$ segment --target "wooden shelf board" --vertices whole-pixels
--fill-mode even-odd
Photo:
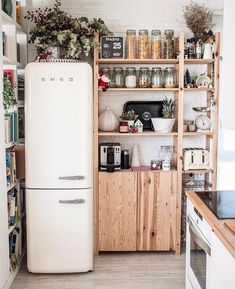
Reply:
[[[110,88],[105,92],[113,91],[111,92],[116,91],[118,92],[119,91],[177,91],[180,89],[178,88]],[[98,90],[102,92],[102,89],[101,88]]]
[[[14,188],[17,184],[17,183],[18,182],[14,183],[10,186],[7,186],[7,192]]]
[[[170,64],[174,65],[179,63],[179,60],[177,59],[123,59],[125,58],[121,59],[116,58],[114,59],[110,59],[106,58],[108,59],[98,59],[98,63],[101,64]]]
[[[3,65],[13,65],[17,66],[17,62],[10,58],[6,56],[3,56]]]
[[[101,136],[121,136],[125,137],[126,136],[131,137],[148,136],[177,136],[178,134],[177,132],[165,133],[158,133],[151,131],[146,131],[148,132],[138,133],[127,133],[111,132],[99,132],[98,135]]]
[[[16,30],[18,34],[23,34],[27,35],[27,33],[24,29],[20,24],[16,22],[15,24],[16,26]]]
[[[185,59],[184,62],[186,64],[198,64],[205,65],[210,64],[214,62],[214,59]]]
[[[5,144],[5,149],[8,149],[15,145],[14,142],[10,142],[10,143]]]
[[[7,14],[2,10],[1,9],[1,13],[3,25],[14,25],[15,23],[14,19]]]
[[[197,92],[204,91],[210,91],[208,92],[213,91],[213,88],[184,88],[184,91],[190,91],[195,92],[193,91]]]
[[[190,136],[188,137],[193,136],[213,136],[214,134],[214,132],[184,132],[183,135],[186,136]]]
[[[19,223],[26,215],[26,213],[22,213],[18,218],[15,224],[14,225],[9,227],[8,230],[8,234],[10,234]]]
[[[210,170],[186,170],[188,171],[183,170],[182,172],[185,174],[189,174],[193,173],[204,174],[212,173],[214,171]]]
[[[158,171],[165,172],[162,170],[151,170],[150,166],[148,170],[132,170],[131,168],[129,169],[124,169],[118,170],[113,172],[112,174],[115,173],[123,173],[128,172],[132,173],[145,172],[151,171],[152,172],[160,172]],[[165,173],[169,173],[173,171],[175,172],[176,170],[177,172],[176,168],[172,168],[170,171],[166,171]],[[99,174],[107,173],[109,174],[111,173],[109,173],[106,171],[99,171]]]

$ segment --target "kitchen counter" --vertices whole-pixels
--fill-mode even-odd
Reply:
[[[193,192],[187,192],[186,194],[198,211],[205,219],[211,227],[214,232],[218,238],[224,245],[226,248],[232,255],[235,259],[235,220],[233,219],[219,220],[214,214],[206,205],[202,200],[196,193],[192,191]]]

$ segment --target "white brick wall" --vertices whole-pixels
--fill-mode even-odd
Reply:
[[[163,30],[169,28],[174,29],[176,34],[183,31],[190,36],[190,32],[186,29],[182,13],[182,8],[190,2],[190,0],[122,0],[115,1],[103,0],[62,0],[62,7],[71,14],[78,17],[82,16],[86,16],[90,18],[95,17],[101,17],[106,23],[110,30],[117,34],[124,34],[126,30],[132,28],[137,30],[143,28],[150,29],[159,29]],[[163,137],[153,138],[145,137],[147,138],[134,137],[130,138],[126,137],[120,138],[104,138],[100,141],[118,141],[122,142],[124,148],[131,148],[134,141],[140,148],[142,163],[148,165],[151,159],[158,159],[158,152],[161,145],[172,145],[172,138]],[[118,116],[121,113],[123,105],[127,100],[157,100],[162,99],[163,94],[158,92],[138,93],[124,93],[120,94],[107,92],[100,97],[102,99],[100,107],[101,110],[109,105]],[[192,106],[202,106],[205,102],[205,94],[201,93],[188,93],[185,99],[185,110],[184,114],[186,119],[194,119],[195,115],[192,110]],[[33,9],[40,7],[50,6],[55,1],[49,0],[30,0],[28,4],[28,9]],[[223,0],[201,0],[197,3],[203,3],[214,10],[222,10],[223,6]],[[184,146],[203,146],[203,138],[191,138],[184,141]],[[29,49],[29,59],[31,62],[34,58],[34,51],[31,46]],[[201,66],[199,73],[204,72],[205,68]],[[194,66],[190,72],[197,72]],[[172,96],[172,93],[167,93],[166,96]]]

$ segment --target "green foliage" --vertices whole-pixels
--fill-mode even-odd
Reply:
[[[120,119],[128,121],[131,120],[135,120],[133,121],[137,120],[138,116],[138,114],[137,116],[134,110],[130,110],[126,112],[123,112],[120,117]]]
[[[3,104],[5,111],[8,111],[10,108],[14,107],[17,103],[16,97],[15,94],[15,89],[16,85],[15,84],[11,84],[10,80],[6,77],[4,77],[3,80]]]
[[[167,119],[171,119],[174,118],[174,114],[176,106],[176,101],[172,99],[168,99],[166,96],[163,100],[163,111],[162,109],[163,118]]]
[[[39,8],[34,11],[28,11],[25,18],[33,23],[34,27],[29,31],[29,43],[35,45],[39,58],[45,56],[47,52],[46,51],[48,47],[60,47],[61,51],[61,58],[85,60],[89,57],[94,46],[94,33],[97,32],[101,35],[109,35],[111,33],[101,18],[89,20],[88,18],[84,17],[77,18],[73,17],[61,9],[61,1],[56,0],[52,8],[47,7],[44,9]]]

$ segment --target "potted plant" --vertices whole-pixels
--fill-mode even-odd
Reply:
[[[3,79],[3,102],[4,110],[7,112],[16,105],[17,105],[17,100],[15,95],[15,91],[16,85],[11,83],[11,82],[8,78],[4,76]]]
[[[126,112],[123,112],[120,116],[121,121],[123,122],[127,122],[128,124],[128,129],[130,132],[131,127],[133,127],[135,122],[138,118],[138,114],[137,116],[134,110],[130,110]]]
[[[68,14],[61,9],[61,1],[56,0],[52,8],[47,7],[44,9],[39,8],[34,11],[27,11],[25,18],[34,24],[29,33],[29,44],[34,44],[36,48],[38,59],[60,58],[82,60],[87,60],[91,53],[94,46],[94,33],[97,32],[102,36],[112,34],[109,30],[102,19],[97,19],[95,18],[91,20],[85,17],[76,18]]]
[[[165,97],[163,100],[163,106],[162,113],[163,117],[161,118],[151,118],[152,122],[155,132],[160,132],[165,133],[172,132],[173,126],[175,122],[174,114],[176,105],[176,101],[172,99],[169,99]]]

